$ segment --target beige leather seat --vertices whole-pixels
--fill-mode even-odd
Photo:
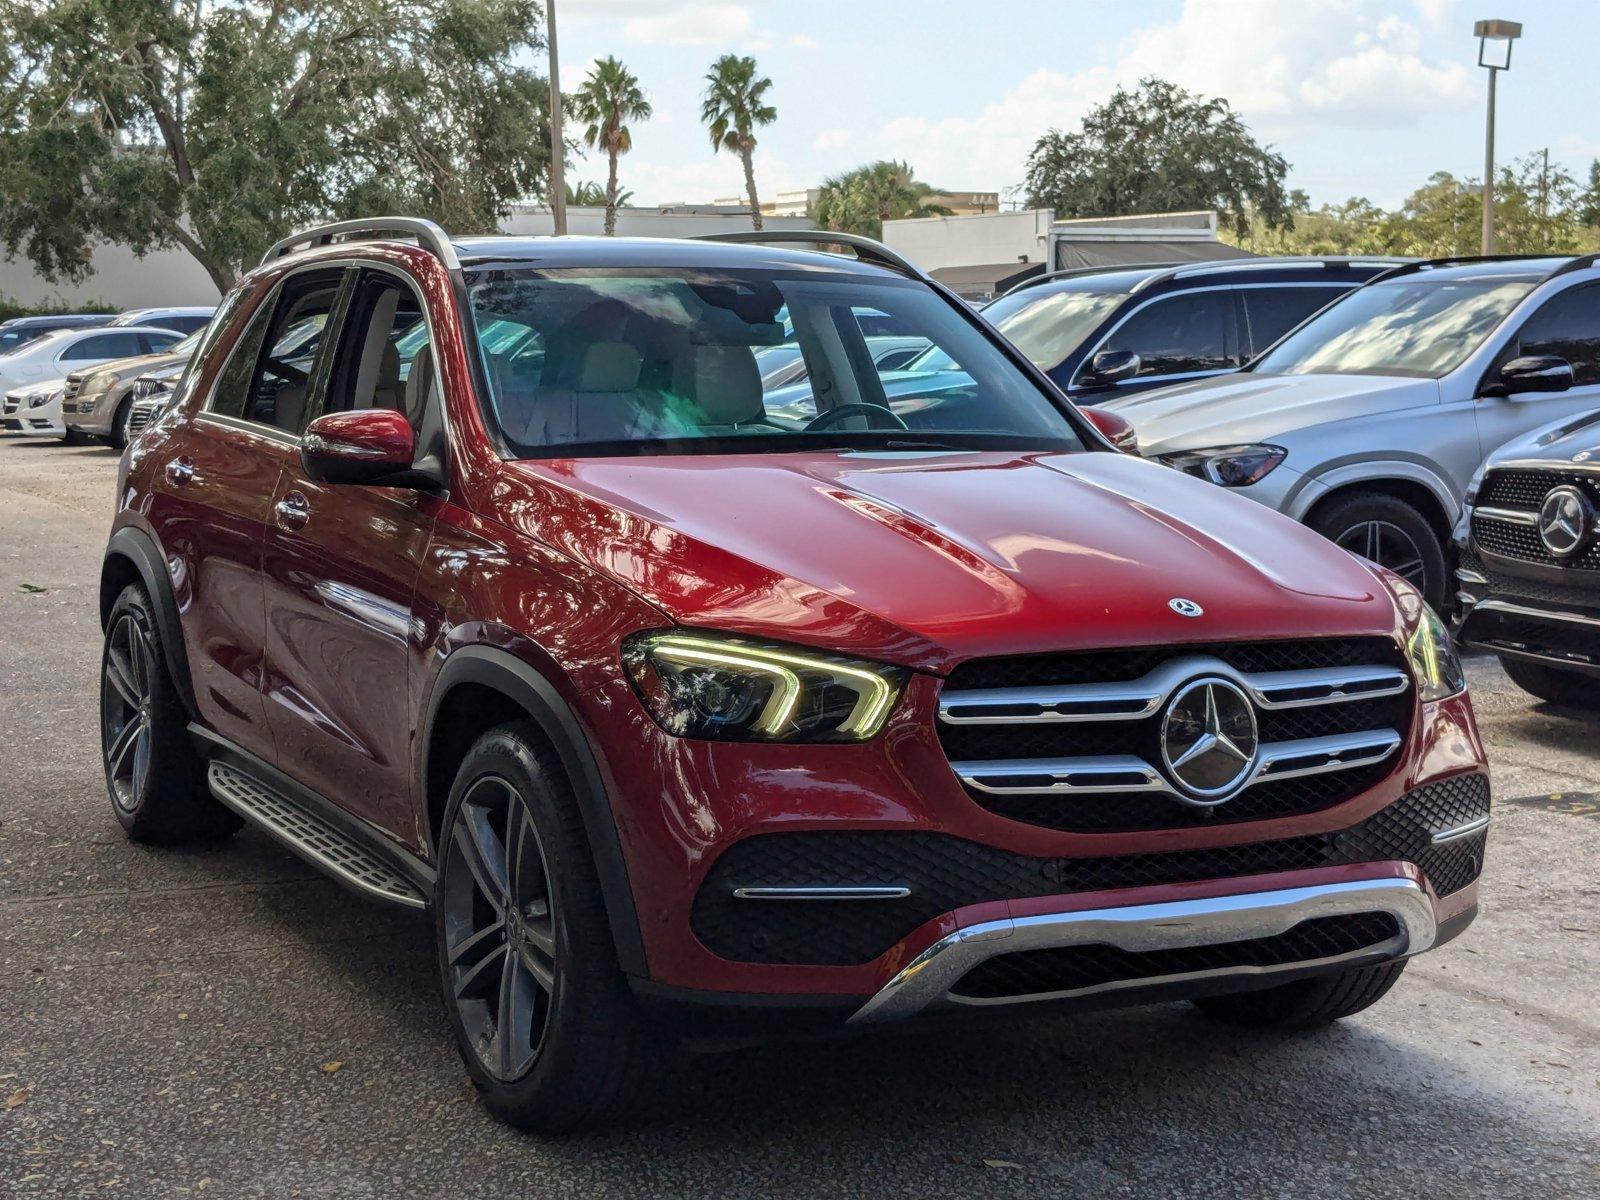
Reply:
[[[659,398],[640,386],[642,360],[639,351],[630,344],[618,342],[594,342],[575,350],[570,372],[572,383],[564,387],[543,387],[517,404],[518,397],[502,395],[502,416],[512,437],[527,446],[614,441],[654,435],[659,423]]]
[[[744,425],[761,421],[765,414],[760,373],[751,348],[743,345],[691,344],[673,361],[671,410],[673,414],[703,433],[712,435],[735,432]]]

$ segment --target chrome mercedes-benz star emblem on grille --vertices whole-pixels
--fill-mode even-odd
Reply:
[[[1196,602],[1186,598],[1176,597],[1169,600],[1169,608],[1178,615],[1191,618],[1202,616],[1204,609]]]
[[[1594,510],[1585,494],[1577,488],[1570,485],[1562,485],[1551,490],[1545,497],[1538,516],[1538,531],[1544,547],[1554,556],[1564,558],[1575,554],[1582,550],[1589,541],[1595,522]]]
[[[1214,803],[1230,797],[1247,779],[1256,761],[1259,739],[1254,706],[1242,690],[1230,681],[1213,677],[1191,681],[1176,693],[1167,706],[1161,729],[1161,749],[1167,772],[1179,786],[1197,800]]]

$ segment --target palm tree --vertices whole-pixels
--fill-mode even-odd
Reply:
[[[951,210],[930,200],[938,192],[929,185],[915,179],[908,163],[891,160],[881,160],[825,180],[819,194],[814,215],[823,228],[881,237],[884,220],[951,215]]]
[[[587,207],[602,206],[606,203],[607,193],[603,185],[593,181],[583,181],[575,185],[571,183],[565,184],[566,203],[570,206],[580,206]],[[630,189],[621,188],[616,195],[616,203],[618,207],[626,206],[634,194]]]
[[[605,197],[606,211],[604,232],[608,236],[614,235],[618,200],[618,157],[631,149],[631,132],[626,122],[647,120],[652,114],[652,108],[641,89],[637,78],[616,57],[609,57],[595,61],[584,83],[571,99],[572,111],[577,120],[588,123],[582,138],[590,148],[604,148],[608,156],[609,168]]]
[[[757,75],[757,65],[753,57],[728,54],[716,60],[705,77],[708,87],[703,98],[701,119],[708,126],[714,151],[729,150],[738,153],[742,161],[753,226],[758,232],[763,226],[752,165],[752,155],[757,143],[754,131],[756,127],[771,124],[776,118],[776,108],[765,101],[772,80]]]

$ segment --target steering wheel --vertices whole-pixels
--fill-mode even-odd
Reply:
[[[824,411],[805,425],[803,432],[812,432],[830,427],[838,420],[844,417],[858,415],[866,417],[870,427],[909,430],[905,421],[888,406],[862,402],[837,405]]]

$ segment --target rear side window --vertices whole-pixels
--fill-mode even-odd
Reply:
[[[1260,353],[1309,316],[1342,294],[1344,289],[1317,286],[1240,288],[1248,330],[1249,355]]]
[[[60,357],[60,361],[94,361],[137,356],[144,352],[138,333],[119,333],[102,334],[86,337],[64,350]]]
[[[1514,350],[1502,357],[1545,355],[1560,357],[1571,364],[1577,385],[1600,383],[1600,287],[1591,285],[1570,289],[1549,300],[1526,321],[1513,343]]]
[[[1174,296],[1155,300],[1136,312],[1111,334],[1102,349],[1109,351],[1131,351],[1140,357],[1139,377],[1156,376],[1231,369],[1239,366],[1241,360],[1230,331],[1232,302],[1230,293],[1218,290]]]

